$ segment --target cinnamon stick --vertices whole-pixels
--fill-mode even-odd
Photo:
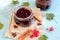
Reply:
[[[33,17],[39,22],[41,22],[41,20],[35,16]]]
[[[24,40],[30,33],[31,32],[33,31],[29,29],[27,31],[22,34],[22,35],[18,37],[18,40]]]

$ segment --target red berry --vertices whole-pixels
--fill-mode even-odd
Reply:
[[[50,32],[54,30],[53,27],[50,27],[49,32],[50,30]]]
[[[35,29],[34,28],[33,33],[39,33],[39,31]]]
[[[30,35],[30,38],[33,38],[34,36],[35,35]]]
[[[38,33],[35,33],[34,36],[37,37],[38,37]]]
[[[49,30],[47,27],[46,30]]]
[[[33,33],[30,37],[30,38],[37,37],[38,37],[39,33],[39,31],[35,29],[34,28]]]

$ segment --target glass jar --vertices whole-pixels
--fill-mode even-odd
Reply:
[[[15,12],[14,19],[17,25],[18,24],[22,26],[29,26],[31,24],[33,17],[32,11],[29,7],[23,6],[21,7],[16,9]]]
[[[51,3],[51,0],[36,0],[36,6],[42,10],[46,10],[50,7]]]

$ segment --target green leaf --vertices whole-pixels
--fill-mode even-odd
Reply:
[[[42,35],[46,38],[49,38],[45,35]]]
[[[19,3],[18,0],[13,0],[12,3],[13,4],[15,5]]]
[[[55,15],[52,13],[47,13],[46,15],[46,19],[49,20],[53,20]]]
[[[39,40],[47,40],[48,37],[46,35],[42,35],[42,36],[37,39]]]
[[[30,5],[29,2],[23,2],[22,6],[29,6]]]
[[[0,24],[0,29],[2,29],[3,28],[3,24],[1,22]]]

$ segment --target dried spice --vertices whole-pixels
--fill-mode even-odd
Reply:
[[[17,25],[13,25],[14,28],[18,28],[18,26]]]
[[[23,34],[18,37],[18,40],[24,40],[28,35],[29,37],[29,35],[32,31],[33,30],[29,29],[28,30],[23,33]]]
[[[37,25],[43,25],[41,23],[37,23]]]
[[[36,16],[33,16],[34,18],[35,19],[39,22],[43,21],[41,20]]]
[[[11,33],[13,37],[16,37],[18,35],[15,33]]]

